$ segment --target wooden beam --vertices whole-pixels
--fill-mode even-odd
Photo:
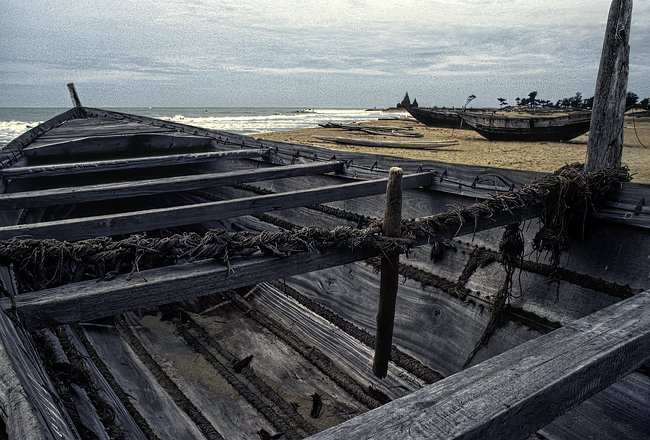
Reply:
[[[372,255],[356,250],[334,250],[327,252],[300,253],[286,258],[254,257],[231,263],[231,269],[210,261],[180,265],[144,271],[140,274],[121,275],[107,282],[88,281],[16,296],[16,307],[25,325],[30,328],[40,328],[57,324],[77,322],[115,315],[139,308],[158,306],[199,296],[221,292],[261,282],[349,263]],[[9,306],[8,302],[3,299],[2,306]]]
[[[0,194],[0,209],[14,209],[39,207],[132,197],[189,190],[267,180],[332,172],[340,172],[344,166],[343,162],[333,162],[293,165],[218,173],[213,173],[113,183],[61,188],[24,192]]]
[[[48,158],[72,155],[81,155],[132,152],[139,152],[149,150],[170,150],[178,148],[206,148],[211,146],[213,139],[209,137],[188,135],[176,132],[170,133],[120,133],[117,127],[114,135],[88,136],[69,140],[44,143],[40,142],[25,148],[23,152],[26,157]]]
[[[77,92],[73,83],[68,83],[67,86],[71,99],[72,103],[74,107],[78,108],[82,107],[82,105],[78,96]]]
[[[397,400],[313,436],[311,440],[329,440],[358,438],[405,439],[477,439],[494,438],[525,439],[579,403],[617,381],[641,365],[650,355],[650,292],[646,291],[572,323],[560,329],[522,344],[511,350]]]
[[[370,181],[366,181],[302,190],[230,200],[171,207],[99,216],[61,220],[57,221],[9,226],[0,228],[0,241],[19,236],[31,236],[35,238],[52,238],[72,241],[93,237],[132,233],[197,223],[265,212],[299,207],[328,202],[372,195],[381,194],[385,191],[387,178]],[[403,189],[411,189],[433,184],[435,177],[433,173],[422,173],[403,177]]]
[[[202,153],[191,153],[120,159],[44,165],[7,168],[0,170],[0,174],[5,178],[10,179],[40,177],[99,172],[131,169],[150,168],[165,166],[182,165],[213,161],[223,159],[234,159],[260,157],[268,154],[269,150],[265,149],[239,149],[241,150],[218,151]]]
[[[604,40],[594,97],[585,169],[591,171],[606,168],[617,168],[621,166],[623,142],[625,105],[629,68],[629,40],[631,24],[632,0],[612,0]]]
[[[391,252],[382,256],[381,261],[380,289],[378,307],[376,318],[376,338],[375,351],[372,368],[375,375],[380,378],[386,378],[391,352],[396,300],[399,282],[399,252]],[[397,166],[390,169],[387,185],[384,218],[382,229],[382,235],[389,237],[401,237],[402,187],[403,170]]]

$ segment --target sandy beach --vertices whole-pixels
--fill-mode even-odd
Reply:
[[[314,136],[339,137],[380,140],[405,141],[410,139],[400,137],[373,135],[362,132],[331,128],[315,128],[259,134],[254,137],[266,139],[314,145],[338,150],[375,152],[379,154],[384,154],[449,162],[551,172],[568,163],[585,162],[588,135],[584,135],[567,142],[503,142],[489,141],[472,130],[466,130],[428,127],[416,121],[394,119],[392,120],[364,121],[363,126],[392,126],[401,127],[415,133],[419,133],[424,136],[411,141],[425,141],[458,140],[458,145],[443,147],[433,150],[422,150],[349,146],[317,140]],[[625,122],[624,145],[622,162],[630,168],[635,183],[650,183],[650,118],[637,118],[627,117]]]

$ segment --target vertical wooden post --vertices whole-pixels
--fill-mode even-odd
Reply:
[[[629,68],[629,39],[631,24],[632,0],[613,0],[610,8],[599,68],[592,111],[585,169],[591,171],[606,168],[617,168],[621,166],[621,162],[623,142],[623,130],[625,106]]]
[[[82,107],[82,105],[80,101],[74,85],[73,83],[68,83],[67,85],[72,102],[74,107]]]
[[[381,260],[380,293],[377,316],[377,323],[375,349],[373,364],[373,372],[377,377],[386,378],[391,350],[395,309],[399,277],[398,269],[399,265],[399,253],[391,253],[383,256]],[[392,167],[389,172],[386,195],[386,201],[384,219],[382,231],[383,235],[391,237],[399,237],[401,233],[402,187],[403,170],[397,167]]]

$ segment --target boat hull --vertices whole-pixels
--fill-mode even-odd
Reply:
[[[469,129],[470,127],[463,126],[462,120],[455,110],[447,109],[438,109],[414,107],[408,107],[407,110],[414,118],[425,125],[433,127],[456,128],[465,128]]]
[[[590,127],[590,114],[585,114],[556,117],[515,117],[495,115],[482,115],[463,113],[459,115],[467,125],[489,140],[498,141],[541,141],[556,142],[570,140],[588,132]]]

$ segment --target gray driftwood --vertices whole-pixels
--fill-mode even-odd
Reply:
[[[632,8],[632,0],[613,0],[610,9],[605,35],[596,86],[590,126],[590,131],[585,168],[589,171],[605,168],[620,167],[623,147],[624,119],[626,96],[629,68],[629,42]]]
[[[350,145],[358,145],[372,147],[418,149],[431,149],[458,144],[458,141],[454,140],[436,141],[398,141],[376,140],[354,138],[336,137],[313,136],[314,138],[328,142]]]
[[[524,439],[582,401],[617,381],[642,364],[650,355],[650,292],[646,291],[636,296],[585,317],[553,332],[520,345],[500,355],[328,430],[309,438],[315,440],[358,439],[478,439],[495,438]]]
[[[391,351],[396,300],[397,296],[399,276],[399,253],[393,252],[381,257],[381,267],[379,300],[376,320],[377,324],[376,331],[376,344],[373,365],[373,372],[377,377],[384,378],[387,374]],[[386,199],[382,234],[389,237],[401,237],[402,187],[403,169],[394,166],[390,170],[386,192]]]

